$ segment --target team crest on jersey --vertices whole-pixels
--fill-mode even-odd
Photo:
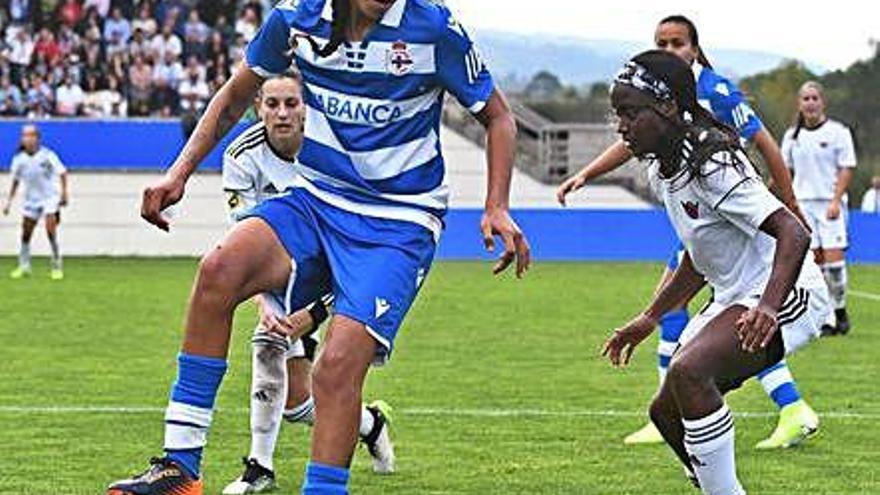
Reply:
[[[414,61],[406,43],[402,41],[393,42],[388,52],[386,61],[388,71],[395,76],[402,76],[407,74],[412,71],[414,65]]]
[[[699,205],[693,201],[681,202],[683,208],[688,216],[692,219],[698,219],[699,215]]]

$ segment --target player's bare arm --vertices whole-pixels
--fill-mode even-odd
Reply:
[[[829,206],[827,214],[827,218],[831,220],[839,218],[841,213],[841,205],[850,183],[851,182],[853,173],[851,168],[839,168],[837,174],[837,178],[835,185],[834,196]]]
[[[810,235],[793,214],[786,209],[780,208],[766,219],[761,226],[761,230],[776,239],[776,244],[771,274],[760,301],[756,307],[745,312],[738,320],[736,325],[743,349],[753,352],[768,345],[777,327],[777,312],[794,286],[800,273],[810,242]]]
[[[200,163],[238,121],[251,103],[262,82],[262,78],[242,63],[211,100],[206,110],[180,154],[161,180],[144,190],[141,207],[141,215],[145,220],[163,230],[169,230],[169,223],[161,214],[162,210],[178,202],[183,195],[186,181]]]
[[[16,194],[19,184],[19,179],[13,179],[11,184],[10,191],[7,197],[7,200],[3,209],[3,213],[5,216],[8,215],[11,209],[11,205]]]
[[[557,188],[556,196],[559,203],[564,206],[566,205],[565,199],[567,195],[576,191],[582,188],[588,183],[618,168],[627,162],[632,157],[632,153],[628,150],[625,144],[622,140],[618,140],[582,169],[576,174],[568,179],[561,185]]]
[[[495,275],[503,271],[516,259],[516,276],[521,278],[530,266],[530,248],[526,237],[509,213],[509,193],[516,146],[516,124],[509,106],[502,93],[495,90],[484,108],[476,116],[487,132],[488,191],[481,225],[481,229],[486,249],[491,252],[495,247],[494,235],[500,236],[504,244],[504,252],[492,270]]]
[[[684,257],[668,283],[657,293],[647,309],[630,321],[624,327],[617,329],[604,345],[602,355],[608,357],[614,366],[619,366],[628,364],[634,348],[653,332],[661,316],[678,305],[683,300],[691,300],[706,284],[704,277],[694,267],[689,254],[686,251]]]
[[[69,201],[68,184],[68,173],[64,172],[60,174],[61,194],[60,199],[59,206],[67,206]]]

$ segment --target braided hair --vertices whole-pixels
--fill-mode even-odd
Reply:
[[[690,19],[683,15],[671,15],[662,19],[658,24],[659,25],[670,23],[683,25],[687,29],[689,42],[697,49],[697,60],[701,65],[710,69],[714,69],[712,65],[705,54],[705,53],[699,42],[699,35],[696,26]]]
[[[327,57],[333,54],[342,44],[346,38],[346,30],[351,19],[352,11],[351,0],[332,0],[332,8],[331,35],[326,45],[319,47],[317,43],[311,36],[305,35],[299,35],[306,39],[311,46],[312,50],[320,57]]]
[[[739,136],[735,129],[717,120],[712,113],[699,104],[693,74],[687,64],[676,55],[660,50],[649,50],[633,57],[630,63],[643,68],[649,77],[660,81],[668,93],[667,98],[676,103],[679,119],[678,125],[684,135],[684,140],[691,149],[681,153],[683,157],[682,166],[687,169],[689,178],[687,182],[694,178],[706,177],[702,170],[705,163],[713,160],[713,156],[718,152],[727,151],[732,163],[725,163],[740,168],[744,165],[737,156],[742,150]],[[617,83],[628,83],[618,75]],[[655,91],[651,93],[655,98],[660,99]]]

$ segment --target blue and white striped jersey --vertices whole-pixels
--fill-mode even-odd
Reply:
[[[692,66],[697,85],[697,95],[699,103],[713,114],[720,121],[731,126],[737,130],[744,141],[751,141],[758,132],[762,129],[763,125],[755,112],[748,104],[739,88],[727,79],[695,61]]]
[[[302,187],[328,203],[355,213],[418,222],[438,233],[449,195],[439,140],[440,117],[444,93],[448,91],[474,114],[482,110],[495,88],[492,78],[466,32],[445,7],[426,0],[397,0],[361,42],[345,43],[330,57],[317,57],[310,44],[298,36],[309,35],[322,47],[330,37],[330,0],[285,0],[278,4],[247,49],[246,60],[249,68],[266,77],[283,72],[294,62],[304,79],[304,101],[307,107],[304,141],[299,157]]]

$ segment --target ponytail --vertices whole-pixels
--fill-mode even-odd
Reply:
[[[331,35],[326,45],[320,48],[317,43],[311,36],[305,35],[300,35],[310,44],[313,51],[320,57],[327,57],[333,54],[341,45],[345,40],[345,32],[351,17],[351,0],[332,0],[332,6]]]
[[[697,62],[703,66],[713,70],[713,66],[705,54],[703,49],[700,44],[698,31],[695,25],[690,19],[683,15],[671,15],[662,19],[658,24],[662,25],[668,23],[680,24],[685,26],[688,32],[688,37],[690,42],[697,50]]]

